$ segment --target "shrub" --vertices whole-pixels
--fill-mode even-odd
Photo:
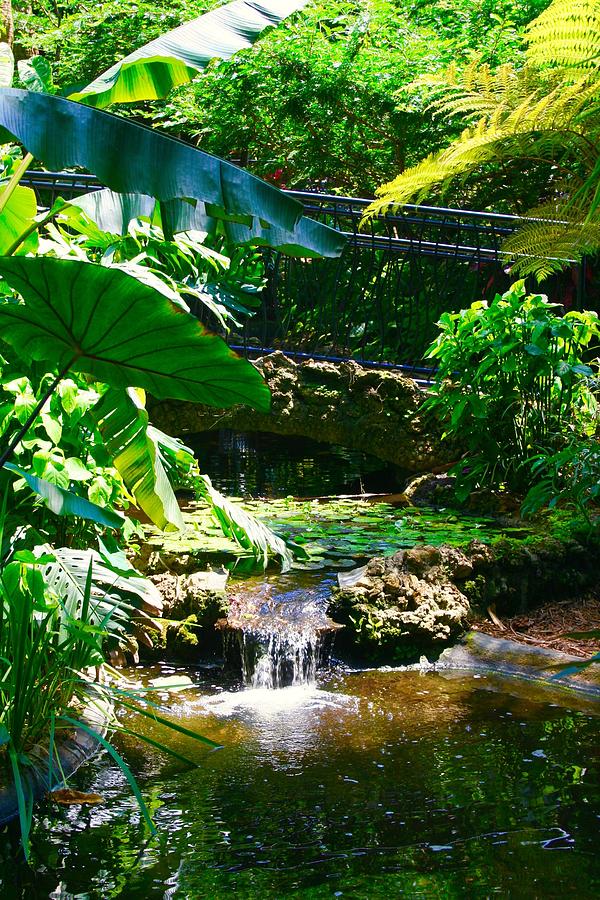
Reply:
[[[425,406],[438,414],[446,424],[445,434],[466,449],[466,456],[453,469],[459,477],[459,496],[465,497],[474,488],[504,486],[516,492],[529,489],[540,471],[530,466],[532,457],[556,453],[563,448],[574,434],[591,434],[595,429],[597,406],[593,390],[594,369],[583,361],[599,332],[598,318],[594,312],[570,312],[560,318],[557,307],[540,294],[526,296],[523,282],[516,282],[504,296],[497,295],[490,305],[482,300],[455,314],[444,313],[439,321],[440,333],[426,355],[439,364],[436,380]]]

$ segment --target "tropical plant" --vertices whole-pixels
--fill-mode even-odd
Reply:
[[[548,455],[561,449],[572,435],[592,434],[597,422],[597,405],[591,380],[597,365],[583,362],[589,351],[598,345],[600,329],[596,313],[570,312],[560,318],[556,305],[540,295],[526,295],[523,282],[518,282],[503,296],[497,295],[490,305],[481,300],[455,314],[443,313],[439,322],[440,333],[426,355],[440,366],[425,408],[434,411],[444,423],[446,435],[467,451],[455,468],[463,498],[474,488],[505,486],[514,491],[527,490],[536,479],[539,470],[530,468],[531,458],[540,453]]]
[[[527,515],[534,514],[544,507],[553,508],[557,506],[570,507],[585,518],[590,526],[597,525],[593,513],[600,499],[600,446],[596,437],[586,438],[575,434],[566,445],[554,454],[539,454],[532,459],[532,473],[537,481],[528,492],[523,503],[522,510]]]
[[[513,271],[524,276],[531,273],[540,278],[600,248],[600,193],[598,187],[600,166],[600,1],[586,0],[574,4],[569,0],[555,0],[528,28],[525,66],[503,65],[496,69],[476,61],[460,70],[455,66],[441,75],[430,76],[422,80],[431,93],[430,111],[447,119],[461,118],[467,127],[456,141],[405,171],[378,191],[378,198],[369,209],[370,216],[397,208],[410,201],[420,202],[446,193],[452,185],[463,200],[469,196],[462,185],[485,184],[490,203],[490,175],[495,176],[505,198],[514,197],[513,175],[523,174],[534,184],[535,197],[529,197],[525,223],[503,243],[503,251],[513,263]]]
[[[278,24],[282,19],[305,6],[308,0],[263,0],[258,4],[244,0],[235,0],[197,18],[154,40],[119,61],[82,90],[72,93],[71,98],[101,109],[113,103],[131,102],[164,98],[176,87],[192,80],[213,58],[227,59],[239,50],[250,46],[266,27]]]
[[[220,156],[240,159],[256,173],[283,186],[305,188],[321,184],[335,191],[370,196],[377,185],[404,166],[413,164],[428,149],[458,133],[453,123],[439,133],[421,98],[405,88],[418,74],[439,70],[454,60],[466,65],[475,51],[490,65],[517,59],[523,26],[548,5],[549,0],[429,0],[411,5],[383,0],[314,0],[277,27],[264,32],[252,48],[211,63],[192,83],[179,86],[164,100],[136,102],[130,113]],[[217,5],[213,0],[171,0],[167,8],[153,0],[102,0],[91,10],[69,0],[51,8],[44,4],[16,2],[17,54],[42,53],[52,66],[55,83],[80,88],[137,46],[158,38],[164,30]]]
[[[128,606],[109,594],[94,596],[91,561],[83,560],[79,569],[74,559],[43,551],[36,554],[22,550],[0,567],[0,763],[9,770],[14,780],[22,846],[27,859],[30,852],[29,837],[35,800],[41,788],[51,791],[66,781],[61,750],[63,735],[89,734],[93,741],[106,749],[121,769],[139,802],[143,817],[151,830],[155,828],[131,770],[106,736],[106,729],[131,734],[188,764],[195,764],[163,743],[132,731],[117,719],[114,712],[115,705],[153,719],[167,728],[214,747],[214,742],[162,716],[141,691],[122,684],[122,678],[110,683],[110,671],[101,682],[92,672],[104,667],[104,645],[109,630],[123,632],[131,615]],[[161,684],[161,690],[189,685],[189,680],[179,678],[174,685]]]
[[[198,323],[181,295],[198,295],[198,269],[189,259],[202,246],[191,225],[216,220],[238,228],[248,240],[286,242],[298,248],[300,205],[266,184],[224,162],[111,115],[57,97],[46,67],[37,59],[18,70],[32,90],[0,92],[1,136],[20,140],[28,151],[22,160],[10,150],[2,155],[7,177],[0,186],[0,318],[5,343],[1,383],[5,400],[0,427],[6,443],[0,455],[0,478],[17,475],[16,496],[25,484],[44,500],[53,513],[86,517],[101,531],[123,528],[123,518],[112,509],[116,502],[133,499],[163,528],[179,528],[183,522],[168,474],[194,464],[186,448],[151,427],[142,401],[146,389],[158,398],[176,397],[220,406],[240,402],[267,411],[270,393],[254,368]],[[27,854],[33,799],[32,782],[22,770],[34,761],[36,741],[49,735],[49,787],[55,779],[54,731],[60,726],[91,731],[121,766],[151,824],[133,775],[108,741],[70,710],[81,694],[116,698],[123,706],[198,737],[137,704],[126,702],[129,692],[110,691],[85,677],[86,670],[103,662],[106,641],[133,627],[143,631],[149,612],[161,611],[159,594],[133,570],[120,549],[104,535],[96,534],[99,551],[87,546],[52,549],[27,518],[0,543],[0,739],[7,748],[17,793],[23,845]],[[147,196],[108,199],[122,219],[116,237],[126,234],[136,242],[144,232],[148,259],[161,248],[155,272],[129,258],[128,247],[117,264],[113,244],[89,216],[78,234],[85,239],[94,224],[94,241],[86,248],[72,239],[79,213],[67,219],[64,201],[39,214],[34,194],[19,183],[34,154],[52,166],[84,165],[113,189]],[[181,77],[181,58],[127,61],[111,85],[118,91],[135,82],[138,90],[155,74]],[[223,513],[227,503],[202,480],[202,490],[237,539],[254,522]],[[243,12],[241,32],[252,40],[268,21],[251,4],[237,3],[225,15]],[[247,540],[266,554],[268,546],[288,560],[288,549],[264,528]],[[93,467],[101,469],[106,496],[82,497]],[[300,227],[314,244],[332,242],[329,229]],[[5,85],[12,75],[12,58],[5,52],[0,73]],[[75,426],[80,432],[74,453],[63,435]],[[35,128],[32,113],[43,116],[45,134]],[[187,271],[167,271],[186,256]],[[263,7],[295,8],[298,3],[268,3]],[[28,469],[10,460],[29,454]],[[214,262],[219,254],[204,247],[204,257]],[[149,200],[153,210],[144,222],[142,208]],[[14,522],[13,490],[7,490]],[[136,210],[125,223],[126,205]],[[189,38],[189,27],[178,36]]]

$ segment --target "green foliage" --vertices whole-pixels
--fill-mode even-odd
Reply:
[[[115,731],[131,734],[186,763],[191,762],[165,744],[131,731],[114,717],[114,704],[152,719],[162,726],[214,747],[214,742],[160,715],[144,695],[119,685],[100,684],[90,678],[90,669],[104,664],[104,644],[109,628],[119,633],[129,624],[132,614],[141,615],[135,605],[123,603],[114,593],[124,581],[130,598],[144,598],[152,587],[135,573],[110,570],[106,556],[101,565],[88,554],[75,555],[66,551],[36,555],[28,551],[16,554],[13,560],[0,566],[0,764],[11,771],[16,790],[23,848],[27,859],[30,852],[29,838],[35,795],[34,784],[37,779],[50,790],[65,780],[61,765],[57,735],[61,730],[85,732],[106,749],[124,772],[150,829],[155,829],[134,776],[125,762],[101,731],[108,724]],[[103,580],[113,594],[98,588]],[[92,575],[94,567],[99,576],[94,587]],[[169,685],[162,685],[160,690],[169,690]]]
[[[495,70],[477,60],[461,70],[454,66],[444,73],[421,79],[430,96],[430,111],[446,120],[460,120],[467,126],[460,136],[444,149],[431,154],[378,191],[379,199],[368,209],[371,214],[393,209],[411,201],[421,202],[446,195],[452,186],[457,202],[467,203],[474,196],[468,185],[480,186],[480,196],[488,206],[499,193],[515,212],[515,200],[523,199],[515,185],[525,176],[534,188],[524,195],[526,215],[532,218],[504,242],[503,249],[517,274],[543,276],[600,249],[600,231],[598,177],[600,170],[600,2],[589,0],[575,5],[567,0],[557,0],[528,27],[526,65],[503,64]]]
[[[26,258],[11,257],[0,259],[0,273],[20,294],[24,302],[5,302],[0,308],[0,323],[3,327],[3,336],[23,358],[39,361],[55,360],[60,372],[79,371],[117,387],[127,388],[132,385],[150,391],[158,398],[175,397],[218,406],[246,403],[262,411],[269,411],[270,394],[254,368],[231,352],[220,338],[210,334],[190,315],[158,292],[118,269],[88,264],[77,260],[59,260],[48,257]]]
[[[163,201],[186,198],[208,204],[208,213],[220,217],[234,216],[250,226],[255,215],[272,225],[288,230],[293,229],[302,213],[302,206],[270,185],[229,163],[122,118],[51,95],[6,88],[0,91],[0,138],[16,139],[47,166],[60,169],[72,166],[82,166],[97,176],[103,184],[116,191],[142,193]],[[55,128],[57,120],[62,124],[60,129]]]
[[[276,28],[264,34],[251,50],[238,52],[230,61],[213,61],[193,84],[180,87],[166,100],[137,106],[133,113],[220,156],[240,158],[262,177],[279,172],[276,183],[302,187],[324,183],[332,190],[368,194],[379,184],[457,131],[452,123],[442,133],[435,127],[420,95],[405,89],[418,75],[437,70],[455,60],[464,66],[475,53],[491,65],[518,58],[522,28],[548,4],[548,0],[430,0],[408,4],[383,0],[317,0]],[[221,2],[174,0],[167,9],[151,0],[109,0],[84,11],[79,4],[67,3],[52,12],[35,3],[17,14],[16,27],[23,45],[42,52],[52,63],[58,85],[84,85],[132,51],[132,34],[140,46]]]
[[[594,429],[598,409],[590,380],[595,371],[582,360],[589,347],[598,341],[599,328],[597,314],[570,312],[563,317],[557,316],[556,306],[540,295],[526,296],[523,283],[518,281],[502,298],[498,294],[492,303],[478,302],[456,314],[444,313],[439,322],[440,334],[428,352],[428,357],[439,365],[435,383],[424,407],[436,412],[445,424],[445,434],[467,450],[467,456],[454,468],[460,479],[463,496],[476,487],[495,487],[503,485],[518,491],[529,487],[536,474],[527,464],[535,454],[547,454],[560,449],[571,433],[591,433]]]
[[[592,513],[600,498],[600,448],[597,439],[574,436],[567,445],[554,454],[542,454],[535,457],[532,462],[532,472],[536,479],[536,484],[529,490],[522,507],[524,513],[528,515],[533,514],[546,506],[553,508],[557,505],[571,507],[584,516],[590,525],[594,524]]]
[[[174,88],[190,81],[214,58],[227,59],[238,51],[251,45],[266,27],[278,24],[282,19],[306,5],[307,0],[265,0],[258,6],[239,0],[234,0],[159,37],[125,57],[83,89],[72,94],[70,98],[101,109],[111,104],[165,98]]]

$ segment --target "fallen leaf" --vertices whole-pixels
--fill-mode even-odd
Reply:
[[[75,805],[79,804],[94,805],[100,804],[104,802],[104,798],[100,795],[95,793],[87,793],[65,788],[50,792],[49,797],[57,803],[61,805]]]

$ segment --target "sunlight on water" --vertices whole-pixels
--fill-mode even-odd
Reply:
[[[200,704],[202,709],[211,714],[222,717],[228,717],[250,712],[254,720],[269,719],[275,716],[282,716],[286,714],[313,711],[317,712],[324,709],[356,703],[356,698],[319,689],[313,684],[304,684],[281,688],[276,690],[266,687],[227,692],[203,699]]]

